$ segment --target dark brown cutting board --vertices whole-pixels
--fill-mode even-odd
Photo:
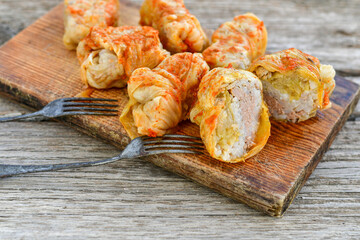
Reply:
[[[271,136],[267,145],[259,154],[244,163],[228,164],[213,159],[208,156],[180,155],[162,155],[146,159],[168,170],[189,178],[234,199],[241,201],[272,216],[281,216],[288,207],[314,169],[355,106],[359,98],[359,86],[340,77],[336,77],[337,85],[331,99],[334,107],[323,112],[318,112],[316,117],[299,124],[290,124],[273,122]],[[58,98],[74,96],[83,90],[80,75],[79,65],[74,52],[66,50],[62,43],[63,27],[63,5],[61,4],[27,28],[0,48],[0,89],[2,93],[12,97],[20,102],[37,109]],[[122,149],[130,140],[116,117],[73,116],[61,120],[88,134],[104,139]],[[138,21],[138,7],[127,3],[121,3],[121,24],[136,25]],[[121,111],[127,101],[125,89],[112,89],[104,91],[95,91],[92,96],[97,97],[118,98]],[[179,133],[196,136],[200,135],[198,127],[187,121],[181,124]]]

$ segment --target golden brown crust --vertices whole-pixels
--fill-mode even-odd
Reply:
[[[214,33],[212,37],[212,45],[203,52],[204,58],[211,68],[218,67],[231,67],[237,69],[242,69],[246,70],[253,61],[260,56],[264,55],[265,53],[267,42],[267,32],[264,23],[253,14],[248,13],[246,14],[237,16],[232,21],[222,24]]]
[[[104,28],[108,26],[116,26],[118,18],[119,6],[118,0],[65,0],[64,2],[65,8],[64,15],[65,33],[63,37],[63,41],[65,46],[70,50],[74,50],[77,46],[80,41],[89,33],[91,27],[96,26],[102,27]]]
[[[132,26],[124,26],[122,27],[108,27],[104,29],[99,27],[93,27],[87,37],[81,41],[77,49],[77,55],[81,65],[82,71],[82,79],[85,84],[100,89],[114,87],[121,87],[125,86],[128,79],[134,70],[141,67],[145,67],[154,68],[170,54],[163,49],[158,36],[158,31],[150,27]],[[107,62],[102,63],[104,72],[97,73],[95,70],[90,74],[89,68],[101,64],[96,62],[102,60],[95,58],[102,53]],[[104,80],[104,74],[108,78]],[[113,69],[115,73],[109,72]]]
[[[166,49],[173,53],[188,52],[202,52],[208,45],[208,40],[206,35],[201,27],[199,22],[195,16],[191,15],[184,5],[183,0],[145,0],[140,10],[140,15],[141,17],[140,24],[153,27],[159,31],[159,35],[165,49]]]
[[[128,94],[130,99],[123,111],[120,117],[121,122],[131,138],[134,138],[142,135],[146,135],[154,137],[164,135],[168,130],[174,128],[182,120],[188,118],[189,110],[196,100],[198,86],[201,79],[207,72],[210,69],[200,54],[184,53],[179,53],[165,59],[159,66],[152,70],[145,68],[140,68],[134,71],[128,83]]]

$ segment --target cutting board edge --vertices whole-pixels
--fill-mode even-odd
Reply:
[[[343,109],[345,109],[343,113],[336,122],[326,139],[319,148],[307,165],[299,175],[292,188],[284,195],[273,195],[272,197],[261,195],[261,192],[255,195],[253,191],[246,192],[242,187],[238,193],[237,191],[237,196],[234,196],[235,190],[231,191],[218,184],[217,187],[210,186],[198,176],[192,177],[187,174],[182,173],[177,170],[180,168],[172,168],[165,165],[149,160],[154,164],[169,171],[208,187],[230,198],[243,203],[262,212],[275,217],[281,217],[286,211],[318,164],[321,160],[325,152],[328,150],[338,133],[354,110],[360,98],[360,86],[357,84],[342,77],[336,76],[346,81],[351,82],[357,90],[353,93],[351,98]],[[250,192],[253,198],[248,198]],[[168,160],[172,158],[167,156]],[[267,204],[271,202],[274,204]]]
[[[3,80],[8,81],[0,76],[0,95],[4,96],[8,98],[13,101],[15,101],[21,105],[27,108],[38,110],[45,106],[41,102],[40,100],[29,94],[26,94],[16,87],[12,86],[12,84],[6,85],[6,83],[2,82]]]
[[[347,105],[343,113],[335,124],[331,131],[324,142],[322,144],[309,163],[303,170],[299,177],[283,201],[281,210],[276,214],[279,214],[275,216],[282,216],[286,211],[299,192],[306,182],[309,177],[316,168],[318,164],[321,160],[324,154],[325,154],[332,144],[337,135],[353,112],[356,106],[360,99],[360,86],[356,83],[352,82],[357,88],[356,92],[352,96],[352,98]],[[344,78],[343,79],[350,81]]]

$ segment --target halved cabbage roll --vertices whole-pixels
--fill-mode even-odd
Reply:
[[[158,35],[158,31],[150,27],[130,26],[125,26],[121,27],[108,27],[104,29],[99,27],[93,27],[88,36],[81,41],[77,49],[77,55],[81,65],[81,80],[88,86],[99,89],[104,89],[114,87],[124,87],[132,72],[136,69],[142,67],[154,68],[170,54],[162,48]]]
[[[201,27],[199,22],[195,16],[191,15],[184,5],[183,0],[145,0],[142,5],[140,12],[141,19],[139,24],[144,25],[151,26],[158,30],[160,37],[165,49],[166,49],[173,53],[186,52],[202,52],[208,45],[208,38]]]
[[[196,101],[198,86],[202,77],[208,72],[209,68],[203,59],[201,54],[183,53],[179,53],[165,59],[159,66],[152,70],[148,68],[140,68],[134,71],[128,83],[128,90],[129,100],[120,117],[121,122],[131,138],[135,138],[142,135],[146,135],[154,137],[163,135],[169,130],[177,126],[180,121],[188,118],[190,109]]]
[[[203,52],[204,59],[205,59],[211,68],[218,67],[231,67],[237,69],[242,69],[246,70],[255,59],[265,54],[267,43],[267,31],[263,22],[250,12],[246,14],[237,16],[232,21],[222,24],[214,33],[212,37],[212,45]]]
[[[118,18],[119,4],[118,0],[64,0],[65,9],[64,16],[65,33],[63,37],[63,41],[65,46],[70,50],[74,50],[82,39],[87,36],[90,31],[90,28],[94,26],[104,27],[111,26],[116,26]]]
[[[262,85],[260,80],[252,73],[244,70],[239,70],[228,68],[215,68],[203,77],[199,86],[198,99],[190,114],[190,120],[200,126],[200,135],[207,149],[211,156],[221,161],[233,163],[243,161],[257,154],[265,145],[270,135],[270,125],[268,111],[267,107],[264,103],[262,93]]]
[[[292,48],[272,54],[263,56],[251,65],[249,70],[256,74],[262,81],[264,89],[264,97],[273,118],[278,120],[294,122],[303,121],[315,116],[318,109],[325,109],[331,107],[330,97],[335,87],[335,71],[331,65],[322,65],[317,58],[304,53],[296,49]]]

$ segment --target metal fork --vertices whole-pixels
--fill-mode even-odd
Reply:
[[[38,172],[53,171],[65,169],[94,166],[110,163],[123,159],[130,159],[153,155],[167,153],[178,153],[201,154],[203,153],[204,147],[201,138],[183,135],[165,135],[161,137],[154,138],[150,137],[139,137],[132,140],[120,154],[112,158],[102,160],[86,162],[82,162],[63,164],[33,165],[0,165],[0,178],[3,178],[22,174]]]
[[[117,116],[117,110],[108,108],[113,108],[119,106],[114,104],[94,103],[94,101],[99,102],[114,102],[118,101],[113,99],[93,98],[75,98],[64,98],[55,100],[46,105],[43,109],[33,113],[17,116],[0,118],[0,122],[5,122],[23,119],[41,116],[49,118],[53,118],[58,117],[72,115],[88,115]],[[78,102],[80,101],[92,101],[90,102]]]

